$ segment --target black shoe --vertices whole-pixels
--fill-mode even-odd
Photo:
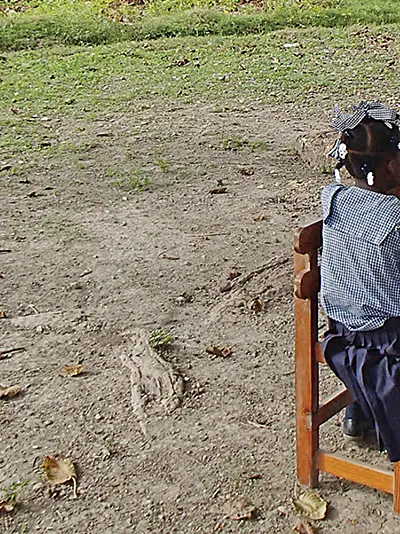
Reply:
[[[346,437],[350,439],[357,440],[361,439],[372,429],[372,425],[365,417],[360,407],[356,402],[346,408],[346,413],[342,425],[343,433]]]
[[[342,427],[343,433],[346,437],[350,439],[357,440],[362,439],[365,433],[367,432],[368,428],[367,429],[368,423],[364,420],[360,420],[357,418],[346,418],[343,420]]]

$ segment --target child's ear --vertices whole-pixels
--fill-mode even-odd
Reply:
[[[396,157],[395,157],[388,162],[387,167],[389,174],[393,177],[397,179],[400,177],[400,151],[398,154],[397,152]]]

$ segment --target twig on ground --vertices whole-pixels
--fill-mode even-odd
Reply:
[[[299,484],[297,480],[295,480],[293,494],[294,492],[294,499],[298,500],[298,490]]]
[[[178,260],[180,259],[180,257],[168,253],[171,253],[178,247],[174,246],[170,248],[162,251],[158,254],[158,257],[162,257],[163,259]]]
[[[5,359],[10,357],[9,354],[16,352],[24,351],[27,349],[24,347],[18,347],[16,348],[4,349],[0,349],[0,359]]]
[[[93,271],[89,269],[88,269],[84,271],[79,275],[79,277],[83,277],[88,275],[92,273]]]
[[[194,234],[188,234],[189,237],[196,237],[201,238],[217,236],[226,235],[230,235],[230,233],[226,232],[217,232],[215,233]]]
[[[221,490],[221,486],[218,486],[212,495],[212,497],[210,498],[215,499],[218,494],[219,494]]]
[[[225,519],[218,521],[213,530],[213,532],[217,532],[223,528],[224,526]]]
[[[179,260],[180,258],[179,256],[175,256],[167,255],[163,253],[158,256],[162,257],[163,259],[174,260]]]
[[[210,323],[214,323],[220,320],[221,314],[229,305],[233,303],[240,291],[246,283],[256,276],[266,271],[285,264],[289,262],[289,257],[283,256],[278,258],[274,257],[269,262],[254,270],[246,274],[240,276],[228,282],[225,286],[220,288],[220,293],[230,293],[226,298],[222,300],[211,309],[209,317],[206,322],[207,328]]]
[[[281,257],[279,258],[274,258],[269,262],[258,268],[246,274],[236,278],[230,281],[224,286],[219,290],[222,292],[227,292],[233,289],[244,285],[254,277],[259,274],[265,271],[285,264],[289,261],[289,257]]]
[[[267,428],[267,424],[262,424],[255,421],[247,420],[247,423],[257,428]]]
[[[268,427],[272,424],[280,420],[276,418],[269,420],[264,423],[260,423],[256,421],[248,420],[247,419],[247,423],[257,428],[263,429]]]

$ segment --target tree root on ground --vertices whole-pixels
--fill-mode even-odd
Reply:
[[[147,437],[147,432],[146,421],[147,417],[145,406],[148,401],[153,400],[162,405],[169,414],[181,405],[184,389],[184,382],[182,376],[175,370],[171,364],[161,357],[157,351],[151,347],[148,341],[149,333],[143,330],[139,330],[133,334],[129,346],[120,353],[121,362],[131,371],[131,401],[134,412],[138,420],[141,429],[145,437]]]

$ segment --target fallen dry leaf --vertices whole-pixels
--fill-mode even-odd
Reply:
[[[12,169],[12,165],[10,164],[5,164],[1,166],[0,167],[0,172],[6,171]]]
[[[79,290],[83,289],[83,286],[81,282],[77,281],[76,282],[72,282],[69,286],[70,289],[73,290]]]
[[[245,497],[239,497],[232,501],[226,503],[224,507],[224,511],[228,517],[234,520],[252,519],[257,511],[256,507]]]
[[[292,501],[296,511],[302,515],[314,520],[320,520],[325,518],[327,510],[327,502],[320,497],[315,491],[311,490],[305,490],[297,498]]]
[[[77,476],[73,462],[69,459],[62,456],[56,458],[53,456],[46,456],[43,461],[42,466],[46,477],[50,485],[59,485],[72,480],[74,485],[74,496],[76,499],[76,482]]]
[[[254,174],[254,169],[250,167],[242,167],[238,169],[240,173],[241,174],[245,176],[250,176]]]
[[[32,192],[28,193],[27,197],[32,198],[36,198],[40,197],[45,196],[43,193],[39,193],[36,191],[30,191]]]
[[[206,352],[209,354],[225,358],[232,356],[234,350],[230,347],[211,346],[206,348]]]
[[[265,220],[265,215],[261,213],[258,214],[253,216],[253,220],[256,221],[261,221]]]
[[[252,474],[248,475],[248,479],[251,480],[259,480],[263,478],[261,474],[257,473]]]
[[[223,194],[227,193],[227,187],[217,187],[219,188],[215,188],[211,190],[210,189],[210,194]]]
[[[7,318],[7,315],[5,311],[1,310],[0,311],[0,319]]]
[[[74,377],[72,376],[77,376],[85,372],[86,372],[86,367],[83,365],[65,365],[62,370],[62,374],[65,376]]]
[[[227,279],[231,281],[232,280],[236,279],[237,278],[241,275],[241,273],[237,271],[232,271],[234,272],[230,272],[227,278]]]
[[[296,523],[293,527],[292,529],[294,532],[298,532],[300,534],[316,534],[316,530],[311,524],[306,521],[301,521],[303,520],[298,519]]]
[[[286,507],[282,506],[278,506],[276,510],[279,515],[284,517],[289,514],[287,510]]]
[[[248,309],[255,312],[261,312],[264,306],[264,302],[263,300],[259,298],[255,298],[255,299],[250,300],[247,304]]]
[[[231,290],[233,286],[232,280],[230,281],[228,281],[225,285],[220,287],[220,292],[222,293],[227,292]]]
[[[21,388],[18,386],[6,386],[0,385],[0,398],[5,398],[9,399],[14,397],[18,395],[21,391]]]
[[[179,67],[184,66],[191,62],[190,61],[188,58],[181,58],[174,63]]]
[[[76,473],[75,468],[73,462],[69,459],[61,456],[57,459],[53,456],[46,456],[43,461],[42,467],[48,480],[51,485],[55,485],[62,484],[76,477]]]
[[[16,504],[15,499],[2,499],[4,500],[0,500],[0,512],[10,512],[14,509]]]

